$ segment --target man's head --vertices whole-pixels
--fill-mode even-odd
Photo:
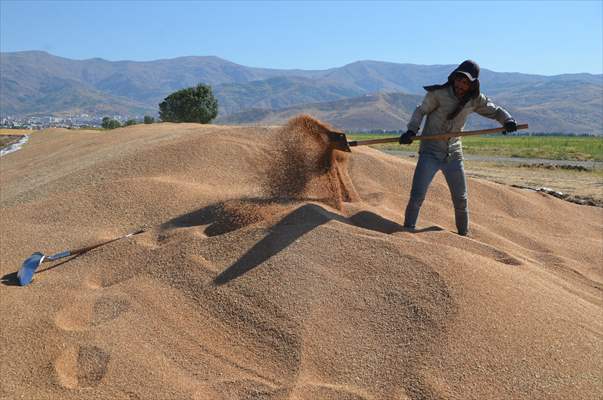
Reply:
[[[479,73],[480,69],[478,64],[471,60],[466,60],[459,65],[456,69],[451,72],[446,83],[441,85],[436,85],[424,86],[425,90],[430,91],[441,89],[447,87],[452,87],[456,95],[459,99],[459,103],[456,109],[451,112],[447,117],[449,120],[455,118],[468,101],[479,96],[480,92]]]
[[[470,90],[472,83],[464,74],[460,73],[456,73],[453,77],[453,82],[454,90],[456,95],[461,98]]]
[[[471,60],[466,60],[459,65],[453,72],[454,75],[460,74],[466,77],[471,82],[476,81],[479,77],[480,68],[478,64]]]
[[[477,63],[471,60],[466,60],[459,65],[449,76],[449,81],[453,86],[455,93],[459,98],[463,98],[468,93],[478,87],[479,83],[478,78],[480,69]]]

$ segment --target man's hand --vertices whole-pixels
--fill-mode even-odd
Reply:
[[[502,133],[506,135],[508,133],[517,131],[517,125],[515,121],[516,120],[507,120],[504,125],[505,131],[503,132]]]
[[[415,133],[409,130],[408,131],[400,136],[399,141],[400,144],[411,144],[413,141],[412,137],[415,136]]]

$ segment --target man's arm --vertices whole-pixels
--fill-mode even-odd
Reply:
[[[507,110],[495,104],[488,98],[484,95],[480,94],[476,101],[476,105],[474,109],[475,112],[485,117],[496,120],[502,125],[505,125],[507,122],[514,121],[514,119]]]
[[[440,105],[436,96],[433,92],[427,92],[421,104],[418,105],[413,113],[407,126],[407,130],[414,132],[416,134],[419,130],[423,119],[425,115],[427,115],[436,109]]]

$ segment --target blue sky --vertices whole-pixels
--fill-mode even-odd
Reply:
[[[584,72],[603,74],[603,1],[468,1],[380,2],[314,1],[174,2],[152,1],[22,1],[0,0],[0,51],[44,50],[59,56],[76,59],[99,57],[109,60],[151,60],[192,55],[213,55],[247,66],[279,68],[324,69],[366,59],[415,64],[456,64],[467,58],[475,59],[483,68],[501,72],[517,72],[549,75]]]

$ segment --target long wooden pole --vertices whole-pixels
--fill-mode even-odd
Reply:
[[[413,140],[439,140],[448,139],[454,137],[462,137],[466,136],[479,135],[503,132],[507,129],[503,127],[471,131],[462,131],[446,133],[446,134],[422,136],[422,135],[412,137]],[[375,139],[359,141],[352,141],[348,142],[349,146],[356,146],[376,144],[399,142],[399,136],[397,137]],[[517,125],[517,130],[524,129],[528,129],[528,124]]]

